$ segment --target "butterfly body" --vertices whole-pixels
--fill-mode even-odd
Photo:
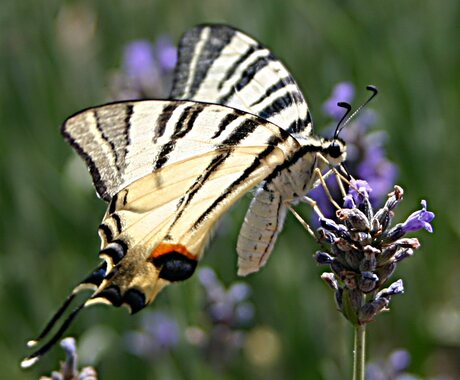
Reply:
[[[202,255],[212,229],[229,207],[250,190],[257,186],[237,242],[239,274],[244,275],[258,270],[266,263],[284,222],[288,205],[298,203],[314,185],[316,168],[322,171],[329,166],[340,164],[345,158],[345,145],[339,139],[327,140],[314,135],[307,105],[293,78],[270,51],[251,38],[231,27],[219,25],[203,25],[192,29],[183,36],[179,48],[179,59],[170,100],[149,100],[118,102],[88,109],[71,116],[62,127],[63,136],[86,162],[98,195],[108,203],[107,211],[98,230],[101,241],[99,256],[104,262],[76,287],[37,340],[43,339],[80,290],[91,289],[93,294],[72,312],[62,327],[50,341],[23,362],[23,366],[30,366],[54,344],[70,322],[83,307],[99,303],[128,307],[133,314],[148,305],[166,285],[189,278],[193,273]]]

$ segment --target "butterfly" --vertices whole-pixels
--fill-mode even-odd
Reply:
[[[101,242],[99,254],[102,263],[74,289],[37,339],[29,342],[32,347],[46,337],[80,291],[90,289],[93,293],[70,313],[54,336],[45,344],[21,363],[23,367],[31,366],[58,341],[77,314],[87,306],[100,303],[127,307],[131,313],[136,313],[152,302],[160,291],[171,283],[185,280],[192,275],[202,255],[212,229],[228,208],[251,189],[256,189],[242,226],[237,243],[239,276],[255,272],[265,265],[286,217],[288,206],[301,200],[315,184],[314,170],[324,171],[345,161],[347,147],[336,135],[332,140],[313,135],[311,116],[306,102],[298,86],[285,67],[266,47],[237,29],[223,25],[200,25],[186,32],[180,40],[178,62],[169,100],[123,101],[86,109],[68,118],[62,126],[62,134],[87,165],[98,196],[109,204],[98,230]]]

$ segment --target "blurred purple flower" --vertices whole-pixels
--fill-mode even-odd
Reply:
[[[350,103],[353,99],[355,94],[355,89],[353,85],[349,82],[341,82],[334,87],[333,92],[331,96],[323,105],[323,110],[325,114],[333,118],[338,120],[342,117],[344,113],[344,109],[336,104],[339,102],[346,102]]]
[[[388,359],[388,364],[397,372],[401,372],[408,368],[410,364],[411,360],[411,357],[408,351],[400,349],[394,351],[390,355]]]
[[[248,300],[251,290],[247,284],[240,282],[234,283],[226,289],[218,278],[213,270],[205,267],[198,272],[199,279],[205,291],[203,322],[203,327],[193,326],[187,329],[187,337],[190,343],[201,347],[206,358],[210,363],[216,367],[223,367],[230,363],[234,356],[243,345],[245,338],[244,328],[250,325],[253,319],[254,313],[254,307]]]
[[[122,70],[118,72],[113,76],[112,83],[112,97],[117,100],[156,98],[163,98],[167,96],[172,80],[172,73],[177,61],[177,49],[167,36],[160,36],[154,45],[146,40],[138,40],[128,43],[124,50],[123,57]]]
[[[214,271],[209,268],[202,268],[199,272],[199,279],[205,290],[206,294],[206,309],[211,320],[215,324],[223,323],[233,328],[239,327],[243,321],[239,319],[239,313],[236,311],[243,306],[246,310],[244,319],[248,319],[248,313],[252,306],[250,303],[245,302],[251,293],[249,286],[245,283],[239,282],[233,284],[226,290],[222,284],[217,278]]]
[[[145,357],[150,359],[158,357],[158,354],[174,349],[178,344],[180,339],[178,323],[175,318],[166,312],[158,311],[154,311],[144,315],[141,324],[142,326],[140,331],[131,331],[126,334],[126,341],[128,350],[132,353],[138,356]]]
[[[361,178],[365,178],[374,190],[374,194],[370,195],[371,202],[378,202],[389,190],[397,177],[398,171],[396,165],[391,162],[385,157],[385,153],[383,147],[377,144],[376,144],[367,149],[362,161],[357,166],[356,174]]]
[[[167,71],[170,71],[174,69],[176,65],[178,56],[177,49],[168,36],[162,36],[157,39],[155,46],[155,54],[160,64],[161,68]]]
[[[382,360],[382,359],[369,363],[366,368],[366,380],[422,380],[422,378],[408,373],[407,370],[411,362],[411,355],[407,350],[399,349],[391,353],[386,360]],[[426,380],[448,380],[448,378],[443,376],[439,377],[434,377],[426,378]]]
[[[154,75],[156,77],[158,74],[158,69],[156,61],[154,57],[154,52],[152,44],[146,40],[138,40],[130,43],[125,47],[123,62],[123,67],[127,75],[133,78],[143,78],[150,75]]]

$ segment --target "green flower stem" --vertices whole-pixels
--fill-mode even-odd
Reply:
[[[353,380],[365,380],[365,348],[366,328],[366,324],[361,325],[357,324],[355,327],[354,346],[353,359],[354,357],[353,368]]]

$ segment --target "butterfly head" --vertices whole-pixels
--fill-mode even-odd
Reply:
[[[337,137],[330,140],[323,140],[323,149],[322,153],[331,165],[336,166],[340,164],[345,161],[346,157],[346,145],[344,141]]]

